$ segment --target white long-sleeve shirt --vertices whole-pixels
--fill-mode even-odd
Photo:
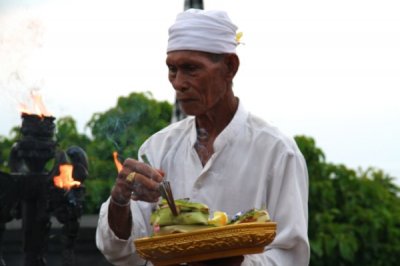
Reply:
[[[165,178],[170,181],[175,198],[190,198],[191,201],[204,203],[209,206],[211,212],[218,210],[223,211],[230,215],[253,208],[267,208],[272,221],[277,222],[277,233],[273,242],[260,254],[246,255],[242,265],[260,265],[299,266],[308,265],[310,253],[307,233],[308,215],[308,177],[306,165],[303,157],[294,141],[282,134],[279,130],[251,114],[240,104],[233,119],[214,141],[214,153],[204,167],[194,147],[196,140],[196,131],[195,120],[192,116],[171,125],[155,134],[142,145],[139,154],[146,154],[153,167],[163,170],[166,174]],[[133,239],[149,236],[151,232],[149,219],[153,204],[139,201],[131,201],[131,208],[133,225],[131,237],[127,240],[118,239],[109,227],[107,217],[108,201],[101,206],[96,236],[96,242],[98,247],[109,261],[116,265],[142,265],[146,263],[135,252]]]

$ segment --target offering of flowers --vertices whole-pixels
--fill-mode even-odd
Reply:
[[[179,215],[174,217],[166,201],[162,200],[159,204],[159,208],[154,211],[151,216],[151,222],[154,231],[154,235],[163,235],[175,233],[182,233],[195,231],[197,230],[224,226],[232,224],[236,224],[254,222],[266,222],[270,221],[269,213],[266,210],[254,209],[244,212],[239,212],[231,218],[224,212],[220,211],[216,211],[211,215],[210,215],[208,206],[201,203],[191,202],[187,200],[175,200],[175,204],[179,210]]]
[[[254,254],[263,252],[266,246],[274,240],[276,233],[277,224],[271,221],[267,211],[256,209],[238,213],[230,218],[224,211],[216,211],[211,215],[207,205],[186,200],[174,200],[178,210],[178,216],[173,215],[166,201],[164,200],[159,203],[158,208],[152,213],[151,221],[154,231],[154,236],[134,240],[135,247],[140,256],[158,266],[170,265],[228,257],[250,254]]]

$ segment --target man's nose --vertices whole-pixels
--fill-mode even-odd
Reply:
[[[188,85],[188,81],[186,77],[183,73],[178,71],[175,75],[175,76],[172,81],[172,82],[174,89],[182,92],[186,91],[190,86]]]

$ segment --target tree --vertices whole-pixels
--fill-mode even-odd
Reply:
[[[79,133],[77,129],[76,122],[71,116],[65,116],[67,117],[62,117],[56,120],[56,138],[59,149],[65,150],[72,145],[80,146],[85,151],[90,142],[90,138],[85,135]]]
[[[400,254],[400,204],[399,189],[393,182],[393,178],[383,173],[383,171],[372,168],[357,172],[344,166],[327,163],[322,150],[315,146],[315,141],[311,138],[297,135],[296,140],[306,160],[309,172],[310,185],[309,190],[309,236],[311,247],[311,265],[322,265],[326,266],[335,265],[398,265],[396,254]]]
[[[103,113],[98,113],[93,115],[92,119],[88,122],[88,126],[91,130],[93,137],[93,142],[98,144],[101,143],[104,145],[94,145],[95,153],[102,158],[109,158],[113,150],[117,150],[122,157],[135,157],[141,144],[152,134],[168,125],[171,118],[172,107],[170,103],[166,102],[158,102],[152,98],[151,93],[133,93],[126,97],[120,97],[116,106]]]
[[[14,127],[10,132],[10,137],[8,138],[4,136],[0,136],[0,171],[8,172],[9,170],[8,162],[12,146],[16,142],[19,135],[19,132],[20,128],[18,127]]]

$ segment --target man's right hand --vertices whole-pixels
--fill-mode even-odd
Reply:
[[[164,175],[162,171],[153,168],[149,165],[133,159],[126,159],[123,164],[123,168],[119,173],[114,186],[111,192],[111,201],[109,205],[108,216],[109,225],[115,234],[117,236],[122,239],[127,239],[130,237],[132,224],[130,208],[130,199],[151,202],[157,202],[160,196],[159,188],[159,184],[162,180]]]
[[[124,161],[122,170],[119,173],[111,193],[112,200],[119,205],[125,205],[129,203],[130,199],[139,200],[150,202],[157,202],[160,196],[159,188],[159,184],[162,180],[164,175],[162,171],[153,168],[149,165],[129,158]]]

